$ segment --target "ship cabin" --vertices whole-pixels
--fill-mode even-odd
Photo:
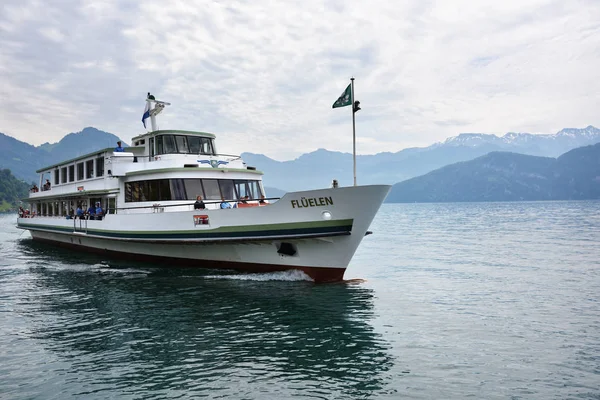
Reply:
[[[83,211],[100,204],[105,216],[112,214],[162,212],[192,210],[197,197],[201,195],[207,209],[218,209],[223,199],[235,206],[258,206],[264,204],[260,200],[265,197],[261,172],[245,164],[241,157],[236,155],[219,154],[216,149],[214,135],[209,133],[177,130],[157,130],[133,137],[132,146],[118,152],[116,148],[106,148],[46,167],[37,171],[40,175],[38,188],[31,191],[27,201],[31,206],[30,215],[72,218],[76,216],[76,211],[80,206]]]

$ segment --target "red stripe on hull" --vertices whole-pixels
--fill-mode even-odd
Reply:
[[[33,238],[33,240],[59,246],[65,248],[127,260],[134,261],[140,261],[154,263],[164,263],[175,264],[181,267],[234,270],[255,273],[262,273],[283,271],[290,270],[301,270],[317,283],[338,282],[343,280],[345,268],[314,267],[308,266],[294,266],[275,264],[266,264],[222,261],[210,260],[195,260],[183,258],[160,256],[129,253],[83,246],[75,244],[41,238]]]

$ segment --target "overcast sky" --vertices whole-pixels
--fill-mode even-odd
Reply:
[[[320,148],[352,152],[351,108],[330,108],[354,76],[356,80],[356,98],[364,109],[357,114],[357,153],[367,154],[428,145],[465,131],[503,134],[507,132],[554,133],[565,127],[600,126],[600,0],[407,1],[291,0],[214,1],[28,0],[1,0],[0,9],[0,132],[36,145],[60,140],[65,134],[90,126],[116,134],[127,141],[144,131],[141,121],[147,91],[172,104],[159,118],[159,128],[198,130],[216,133],[219,152],[238,153],[251,150],[283,161]]]

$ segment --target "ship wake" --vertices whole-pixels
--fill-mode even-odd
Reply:
[[[305,273],[299,270],[288,270],[286,271],[281,271],[265,273],[261,273],[222,275],[209,275],[202,277],[206,279],[229,280],[252,281],[307,281],[312,282],[313,280]]]

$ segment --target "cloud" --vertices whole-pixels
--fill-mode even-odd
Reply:
[[[319,148],[350,152],[353,144],[350,108],[332,109],[331,105],[348,84],[350,76],[356,76],[356,96],[363,108],[357,115],[357,152],[364,154],[427,145],[463,131],[497,133],[509,131],[555,132],[563,128],[599,124],[600,84],[595,77],[600,65],[600,3],[593,1],[566,2],[543,0],[492,2],[382,1],[358,2],[309,0],[284,2],[252,1],[211,2],[182,0],[133,2],[116,0],[99,2],[66,0],[56,4],[32,0],[5,0],[0,13],[0,96],[9,100],[0,112],[0,131],[34,144],[59,140],[63,135],[90,125],[116,134],[127,140],[144,131],[140,121],[146,91],[174,104],[159,118],[160,127],[216,132],[220,151],[231,153],[246,151],[266,154],[277,159],[288,159]]]

